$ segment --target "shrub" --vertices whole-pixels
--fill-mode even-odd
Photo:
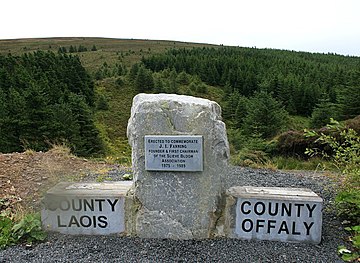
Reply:
[[[348,250],[343,246],[339,247],[338,251],[344,260],[351,261],[359,259],[360,235],[360,152],[360,137],[354,129],[346,128],[338,122],[332,119],[331,122],[328,126],[329,130],[335,131],[336,136],[322,133],[320,135],[314,131],[307,131],[306,135],[310,137],[319,137],[315,140],[326,145],[332,149],[332,155],[330,156],[325,152],[318,149],[309,149],[305,152],[310,156],[319,155],[331,159],[341,174],[343,184],[335,199],[337,211],[339,216],[349,221],[351,225],[350,229],[356,230],[350,240],[352,240],[352,250]]]
[[[6,246],[13,245],[19,242],[25,242],[30,244],[35,241],[43,241],[46,237],[46,233],[42,231],[41,227],[40,214],[38,213],[25,215],[20,221],[16,222],[10,214],[3,211],[0,215],[0,248],[5,248]]]
[[[31,243],[35,241],[43,241],[46,237],[46,233],[42,231],[41,224],[40,216],[39,212],[34,214],[28,214],[24,216],[21,220],[12,227],[13,234],[12,234],[16,242],[22,240],[26,241],[27,243]]]
[[[108,110],[109,108],[108,101],[105,95],[104,94],[100,94],[98,95],[97,106],[96,104],[97,110]]]
[[[349,128],[353,129],[357,134],[360,134],[360,115],[352,119],[350,119],[346,121],[345,122],[346,127]]]
[[[310,147],[314,144],[315,138],[306,138],[303,131],[300,131],[290,130],[279,135],[277,139],[276,148],[276,152],[279,154],[287,156],[291,156],[306,157],[305,153],[306,149]]]
[[[332,136],[336,140],[340,142],[344,140],[343,136],[340,133],[342,129],[334,129],[331,125],[318,129],[313,129],[314,134],[311,137],[309,132],[306,137],[304,131],[292,130],[287,131],[280,134],[277,138],[274,154],[304,158],[308,158],[309,154],[305,154],[306,149],[317,149],[318,152],[326,153],[326,156],[322,157],[328,157],[333,154],[334,150],[331,146],[319,140],[320,134],[324,134],[324,136]],[[345,129],[353,129],[358,135],[360,132],[360,116],[346,121],[342,127]]]
[[[341,257],[344,261],[351,262],[360,261],[359,253],[360,249],[360,226],[358,225],[359,226],[348,227],[344,228],[351,234],[351,236],[350,240],[354,248],[354,251],[349,250],[344,246],[339,246],[338,248],[338,252]]]
[[[125,82],[122,77],[118,77],[115,82],[115,84],[119,87],[123,87],[125,84]]]
[[[307,149],[305,153],[310,156],[319,155],[326,158],[331,158],[336,166],[342,174],[347,175],[347,182],[354,183],[353,181],[354,177],[359,180],[360,172],[360,138],[356,131],[350,128],[346,128],[338,122],[332,119],[331,118],[331,123],[327,127],[330,132],[326,133],[321,132],[320,135],[315,131],[306,131],[306,137],[318,137],[315,141],[330,148],[332,153],[330,156],[325,147],[322,149],[317,148],[313,148]]]

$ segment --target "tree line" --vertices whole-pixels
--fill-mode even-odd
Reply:
[[[52,52],[37,51],[33,53],[26,53],[20,56],[0,55],[0,152],[6,153],[24,150],[26,148],[38,151],[47,150],[53,143],[65,143],[72,148],[74,153],[84,156],[99,154],[103,152],[103,146],[93,120],[93,109],[95,104],[94,83],[92,79],[82,66],[79,57],[65,54],[56,54]]]
[[[93,80],[114,79],[117,87],[130,86],[137,92],[175,93],[213,98],[215,93],[216,100],[222,105],[223,115],[229,129],[229,139],[238,144],[249,142],[249,137],[264,140],[271,138],[286,129],[292,114],[310,118],[312,127],[322,127],[332,118],[339,120],[350,119],[360,114],[360,57],[347,57],[331,54],[318,54],[264,49],[225,47],[213,48],[171,49],[163,53],[150,55],[128,68],[120,61],[111,66],[105,62],[91,77],[84,69],[78,56],[62,52],[55,53],[39,51],[18,56],[0,56],[0,152],[20,151],[27,147],[36,150],[46,150],[51,143],[67,143],[76,154],[85,156],[103,153],[103,146],[93,120],[94,110],[108,110],[107,99],[105,95],[95,97]]]
[[[246,110],[242,104],[255,96],[262,97],[266,94],[279,102],[279,107],[283,106],[287,113],[291,115],[298,115],[313,118],[312,125],[318,127],[327,123],[331,117],[341,120],[352,118],[360,114],[360,57],[348,57],[332,54],[315,54],[300,52],[265,49],[229,47],[213,48],[171,49],[164,53],[141,59],[146,68],[154,72],[160,72],[166,69],[172,69],[178,72],[185,72],[191,75],[197,75],[204,83],[224,89],[225,94],[224,101],[225,109],[224,114],[234,125],[239,127],[242,122],[247,120],[241,120],[241,110]]]
[[[64,46],[60,46],[58,49],[58,53],[68,53],[87,52],[88,50],[88,48],[82,45],[79,45],[78,47],[75,45],[70,45],[70,47],[68,49]],[[91,51],[97,51],[97,48],[94,44],[91,49]]]

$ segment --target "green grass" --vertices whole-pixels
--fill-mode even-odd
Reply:
[[[307,170],[318,171],[322,171],[322,166],[319,164],[325,162],[319,158],[312,158],[308,160],[304,160],[299,158],[281,156],[271,157],[271,161],[277,169],[284,170]]]
[[[59,47],[66,47],[68,51],[71,45],[77,47],[81,45],[87,48],[87,52],[73,53],[79,55],[83,65],[90,73],[94,73],[99,68],[106,62],[111,67],[120,61],[127,67],[141,60],[142,57],[157,53],[163,52],[171,48],[188,48],[208,46],[218,47],[216,45],[182,42],[155,40],[116,39],[106,38],[88,38],[74,37],[72,38],[51,38],[4,40],[0,40],[0,54],[6,54],[10,53],[14,55],[22,54],[26,52],[30,52],[38,50],[49,50],[54,52],[58,51]],[[94,44],[98,51],[90,51]]]
[[[136,94],[132,88],[128,86],[121,87],[117,86],[114,79],[107,79],[97,83],[97,92],[104,95],[108,101],[108,109],[97,111],[95,115],[95,122],[97,127],[100,131],[101,136],[105,144],[107,155],[113,160],[121,163],[130,164],[131,162],[131,149],[129,144],[128,144],[126,135],[127,123],[130,116],[130,111],[133,98]]]

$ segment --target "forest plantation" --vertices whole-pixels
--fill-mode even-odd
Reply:
[[[8,48],[0,50],[0,152],[5,153],[27,150],[45,151],[55,144],[66,144],[76,155],[99,157],[116,154],[118,160],[129,161],[130,151],[126,141],[126,122],[129,116],[132,97],[138,93],[173,93],[197,96],[217,101],[222,107],[222,114],[228,130],[232,153],[236,154],[246,149],[247,153],[256,152],[257,156],[271,156],[280,155],[305,157],[304,150],[315,141],[304,136],[303,128],[323,128],[332,119],[345,122],[356,130],[360,130],[360,66],[360,58],[330,54],[317,54],[280,50],[205,45],[154,41],[90,39],[52,39],[23,42],[14,40]]]

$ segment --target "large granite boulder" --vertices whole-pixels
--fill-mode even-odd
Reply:
[[[132,147],[132,161],[134,177],[134,184],[131,192],[134,201],[129,222],[132,228],[130,232],[138,236],[148,238],[166,238],[181,239],[208,238],[214,236],[217,231],[217,223],[222,214],[221,210],[224,190],[222,184],[227,171],[227,163],[229,155],[229,148],[225,125],[221,120],[221,108],[217,103],[210,100],[181,95],[159,94],[139,94],[134,97],[127,131],[129,142]],[[150,171],[145,169],[145,135],[157,135],[168,136],[179,135],[184,136],[201,135],[203,140],[203,171]]]

